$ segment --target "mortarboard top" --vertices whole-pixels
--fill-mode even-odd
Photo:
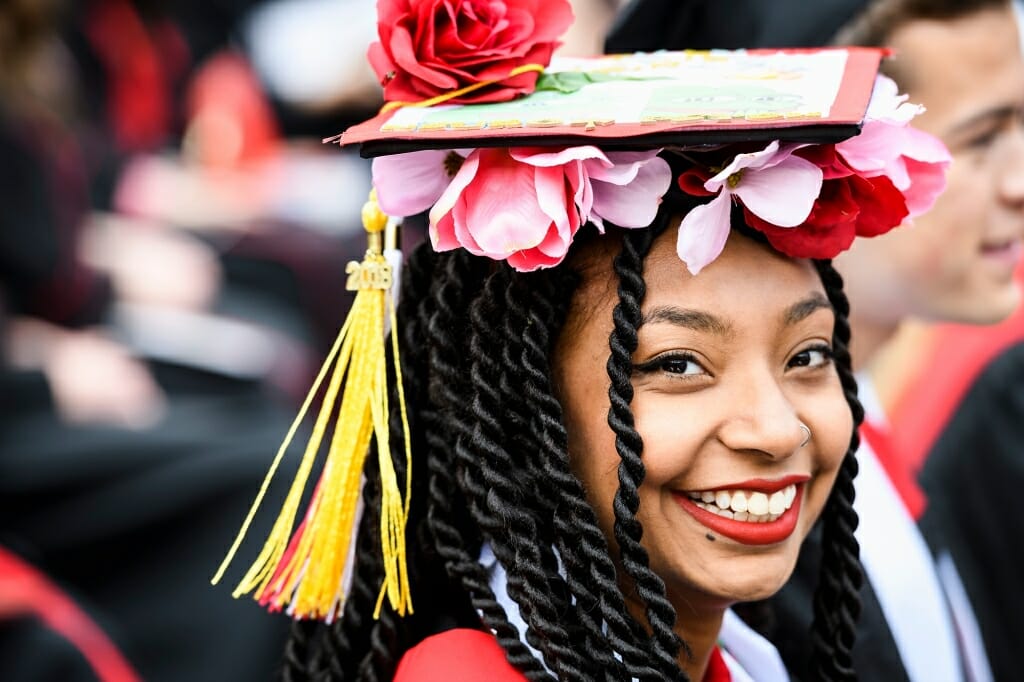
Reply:
[[[819,48],[658,52],[554,59],[539,80],[534,93],[508,102],[485,104],[410,106],[389,110],[330,139],[343,145],[360,144],[362,156],[369,157],[422,150],[471,147],[595,145],[603,149],[642,149],[666,146],[693,147],[751,141],[837,142],[859,133],[884,50],[872,48]]]

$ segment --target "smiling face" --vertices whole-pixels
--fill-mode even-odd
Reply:
[[[682,622],[693,612],[720,609],[732,602],[764,598],[777,591],[792,572],[801,544],[824,505],[850,441],[853,420],[830,356],[834,317],[819,277],[810,262],[791,260],[743,236],[732,233],[721,256],[694,278],[675,254],[675,231],[668,231],[656,240],[643,268],[647,287],[634,362],[632,407],[647,475],[640,489],[639,519],[652,568],[664,581]],[[583,279],[553,357],[554,375],[568,430],[570,459],[609,540],[614,547],[612,503],[618,486],[617,469],[620,461],[607,419],[609,379],[603,369],[608,358],[613,308],[617,301],[610,257],[604,253],[582,258]]]
[[[912,122],[914,126],[938,136],[949,148],[954,159],[947,176],[947,188],[927,214],[915,219],[913,226],[859,242],[837,259],[855,315],[862,319],[890,325],[909,315],[936,321],[994,323],[1009,315],[1020,301],[1020,290],[1012,274],[1021,257],[1024,229],[1024,65],[1016,22],[1009,5],[977,11],[952,20],[914,20],[898,28],[886,42],[896,50],[892,63],[898,82],[913,102],[923,104],[927,111]]]

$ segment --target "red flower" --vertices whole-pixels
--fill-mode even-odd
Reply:
[[[816,164],[823,172],[825,179],[820,193],[807,220],[795,228],[782,228],[766,222],[744,208],[744,214],[748,225],[764,233],[770,243],[775,249],[792,257],[824,259],[832,258],[849,248],[855,237],[872,237],[881,235],[901,224],[909,214],[905,197],[886,175],[864,178],[845,164],[833,145],[814,145],[797,150],[796,154]]]
[[[494,85],[451,99],[448,103],[492,102],[505,101],[533,91],[539,72],[531,71],[509,78],[509,73],[517,67],[532,64],[547,66],[560,37],[572,22],[573,14],[568,0],[378,0],[378,30],[380,41],[372,44],[368,52],[369,61],[384,87],[386,101],[419,101],[482,82],[497,81]]]

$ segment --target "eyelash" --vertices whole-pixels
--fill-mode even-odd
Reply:
[[[647,374],[657,371],[663,372],[688,381],[693,377],[708,373],[694,355],[689,353],[670,353],[652,359],[646,362],[634,365],[634,371],[643,374]],[[824,343],[804,349],[792,357],[787,363],[787,368],[803,368],[814,369],[830,365],[834,360],[834,353],[832,348]],[[687,364],[691,364],[701,369],[701,373],[690,373],[685,371]],[[819,362],[812,364],[810,360],[810,353],[820,353],[822,357]],[[798,359],[805,357],[809,360],[805,364],[797,364]],[[684,371],[673,371],[682,368]]]
[[[970,150],[985,150],[992,144],[999,135],[1001,131],[999,130],[993,130],[977,136],[969,140],[966,145]]]
[[[823,344],[819,344],[814,346],[804,349],[792,357],[787,364],[787,367],[811,368],[811,369],[828,366],[834,361],[834,354],[833,350],[829,345]],[[822,360],[816,364],[794,364],[796,359],[814,352],[822,354]]]
[[[697,376],[697,374],[688,373],[684,371],[672,371],[669,367],[673,365],[677,368],[679,363],[693,364],[699,368],[705,375],[707,372],[694,355],[689,353],[670,353],[662,355],[640,364],[634,365],[634,371],[644,374],[659,371],[677,376],[681,378]]]

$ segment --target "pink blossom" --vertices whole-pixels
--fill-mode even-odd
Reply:
[[[781,148],[778,141],[774,141],[761,151],[737,155],[730,164],[703,184],[705,191],[719,195],[707,204],[696,207],[685,216],[679,228],[677,253],[694,276],[721,253],[730,232],[732,199],[739,199],[747,210],[770,224],[785,228],[796,227],[807,219],[822,187],[823,172],[816,164],[792,154],[802,145],[787,145]]]
[[[399,217],[416,215],[427,210],[438,200],[469,150],[427,150],[374,158],[371,165],[372,180],[381,210],[388,215]]]
[[[948,150],[938,138],[910,126],[910,120],[923,111],[923,107],[906,103],[906,95],[898,95],[897,84],[881,74],[877,79],[861,133],[836,145],[836,149],[848,165],[861,176],[867,178],[885,175],[904,196],[911,217],[922,214],[930,208],[945,186],[945,173],[951,160]]]
[[[624,227],[649,226],[672,179],[667,162],[657,157],[657,152],[607,154],[589,145],[554,151],[540,148],[478,149],[471,152],[430,212],[430,234],[434,247],[439,251],[462,247],[477,255],[506,261],[517,270],[528,271],[556,265],[563,260],[578,229],[590,219],[602,230],[604,218]]]

